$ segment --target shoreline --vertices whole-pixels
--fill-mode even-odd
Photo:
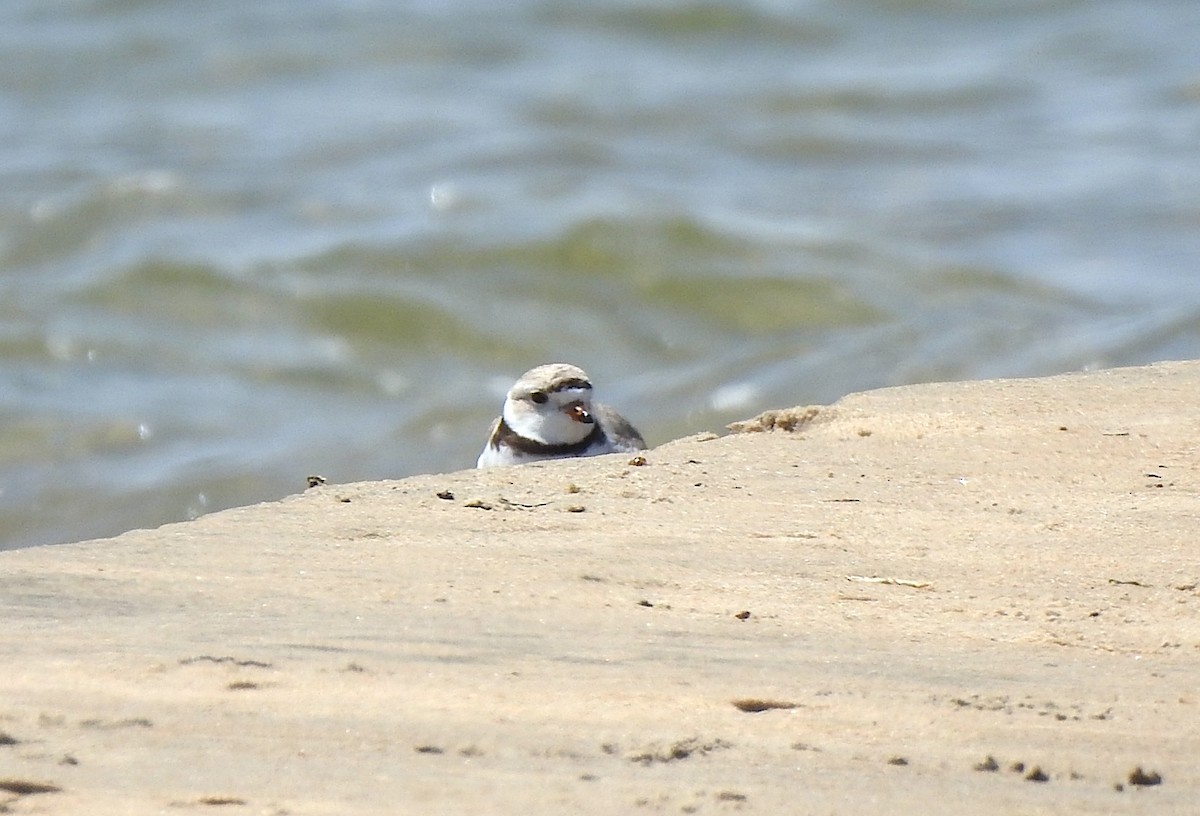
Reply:
[[[747,813],[887,811],[904,814],[1189,812],[1200,795],[1199,753],[1200,579],[1193,542],[1200,481],[1200,361],[1039,378],[906,386],[847,396],[833,404],[766,412],[725,437],[687,437],[648,451],[642,466],[623,455],[314,488],[300,495],[110,539],[0,552],[0,585],[8,612],[0,639],[11,666],[0,686],[0,803],[15,813],[130,813],[218,806],[232,813]]]

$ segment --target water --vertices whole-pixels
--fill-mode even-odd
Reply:
[[[652,444],[780,406],[831,401],[850,391],[918,381],[1031,375],[1200,355],[1200,3],[1107,0],[541,1],[175,3],[164,0],[9,0],[0,13],[0,549],[73,540],[172,521],[302,490],[310,472],[341,482],[471,467],[507,383],[530,365],[564,359],[587,368],[603,396],[629,414]]]

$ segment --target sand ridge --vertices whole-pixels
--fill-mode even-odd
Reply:
[[[0,592],[6,611],[0,639],[8,667],[0,676],[0,804],[16,813],[693,813],[1189,813],[1200,796],[1200,595],[1195,536],[1200,480],[1200,363],[1187,362],[1035,379],[913,386],[852,395],[834,404],[769,412],[726,436],[693,436],[646,452],[373,483],[319,486],[290,498],[107,540],[0,553]]]

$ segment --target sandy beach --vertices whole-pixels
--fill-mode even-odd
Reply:
[[[624,455],[313,488],[286,499],[111,539],[1,553],[0,812],[71,814],[211,813],[298,814],[1059,814],[1196,813],[1200,789],[1200,361],[1034,379],[910,386],[848,396],[835,404],[768,412],[719,437],[710,433],[663,444],[636,460]]]

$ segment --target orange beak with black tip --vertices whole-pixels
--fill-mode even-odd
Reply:
[[[582,402],[577,401],[571,403],[564,408],[564,411],[571,420],[586,424],[592,424],[595,420],[591,414]]]

